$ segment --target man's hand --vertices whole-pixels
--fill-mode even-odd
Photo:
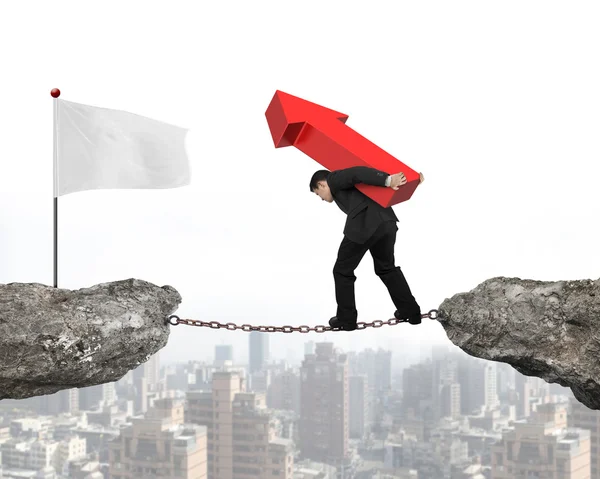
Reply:
[[[402,172],[389,176],[391,176],[390,187],[394,189],[394,190],[398,190],[400,186],[406,183],[407,181],[403,172]]]
[[[400,186],[406,183],[407,181],[403,172],[398,173],[393,175],[390,175],[391,179],[390,184],[389,186],[395,190],[398,190]],[[420,184],[424,181],[424,177],[422,173],[419,173],[420,180],[419,183]]]

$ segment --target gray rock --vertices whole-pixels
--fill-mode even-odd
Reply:
[[[171,286],[159,287],[143,280],[127,279],[72,291],[35,283],[20,283],[0,284],[0,399],[7,398],[19,399],[33,396],[50,394],[64,389],[85,387],[116,381],[166,345],[169,335],[169,326],[165,321],[177,308],[181,301],[181,295]]]
[[[484,359],[508,363],[524,375],[541,377],[548,382],[570,387],[578,401],[591,409],[600,409],[600,280],[585,280],[548,282],[515,278],[495,277],[485,281],[469,292],[457,294],[443,302],[438,309],[439,313],[438,319],[452,342],[470,355]]]

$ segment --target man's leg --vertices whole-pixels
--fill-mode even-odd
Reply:
[[[398,311],[401,318],[415,318],[416,314],[420,315],[420,307],[413,296],[406,280],[399,266],[395,266],[394,250],[398,226],[392,221],[383,223],[385,230],[383,235],[371,245],[369,249],[373,258],[375,271],[387,288],[392,300]]]
[[[341,323],[356,323],[357,319],[354,284],[356,279],[354,272],[368,249],[368,245],[355,243],[344,237],[340,245],[336,262],[333,269],[335,285],[336,300],[338,305],[336,317]]]

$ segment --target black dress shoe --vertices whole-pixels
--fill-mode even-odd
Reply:
[[[421,316],[421,312],[415,313],[409,315],[401,314],[397,309],[394,314],[395,318],[398,319],[408,319],[409,324],[416,325],[421,323],[422,321]]]
[[[335,328],[340,328],[341,330],[348,331],[356,330],[357,328],[357,323],[356,321],[352,322],[345,322],[340,320],[336,317],[334,315],[329,321],[329,323],[330,327]]]

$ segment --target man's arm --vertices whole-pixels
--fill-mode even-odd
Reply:
[[[356,166],[331,172],[327,180],[330,189],[335,190],[349,189],[360,183],[371,185],[384,187],[390,185],[391,177],[386,173],[380,170],[374,168],[361,166]]]

